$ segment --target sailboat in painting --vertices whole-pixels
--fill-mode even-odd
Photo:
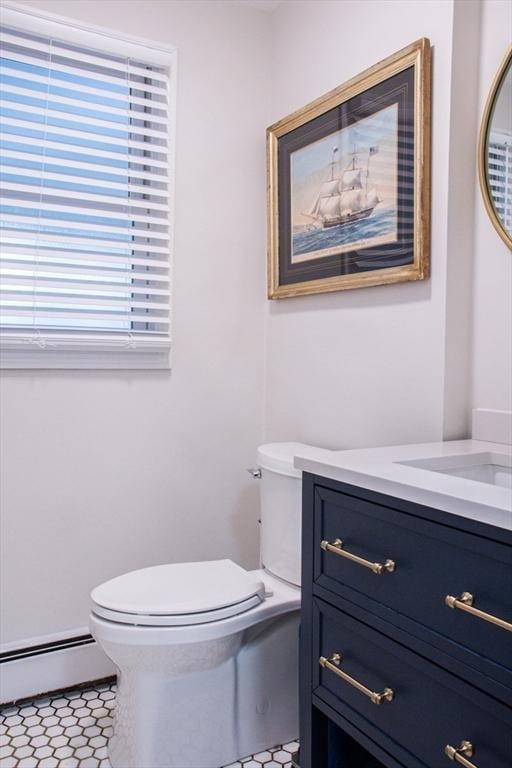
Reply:
[[[330,164],[330,178],[322,183],[318,196],[311,211],[306,215],[315,221],[317,227],[325,228],[346,225],[369,217],[381,200],[375,187],[369,189],[370,157],[378,152],[378,146],[369,147],[366,169],[361,166],[358,161],[359,155],[354,147],[351,160],[341,175],[335,176],[336,155],[338,151],[337,147],[333,149],[332,160]]]

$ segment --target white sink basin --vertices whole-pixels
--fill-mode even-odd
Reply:
[[[440,473],[507,488],[512,488],[512,457],[506,454],[491,452],[464,454],[413,460],[401,462],[396,462],[401,464]]]

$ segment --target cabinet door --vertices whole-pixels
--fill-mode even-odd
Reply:
[[[471,763],[479,768],[510,768],[512,752],[512,714],[511,710],[381,633],[322,601],[315,599],[313,609],[313,641],[312,670],[313,692],[346,719],[365,723],[365,731],[378,743],[391,752],[395,744],[426,768],[446,768],[453,763],[444,750],[449,745],[457,749],[465,741],[473,745]]]
[[[485,673],[512,689],[512,633],[506,627],[512,628],[512,547],[387,507],[368,502],[349,495],[317,486],[315,490],[314,519],[314,579],[316,583],[352,601],[369,600],[417,623],[419,636],[423,636],[422,629],[435,633],[438,637],[478,655],[480,660],[490,663]],[[447,597],[459,598],[464,592],[473,595],[473,607],[483,612],[484,616],[463,610],[463,606],[448,607]],[[505,622],[505,627],[492,623],[494,618]],[[373,570],[364,564],[374,564],[377,568]],[[383,566],[380,574],[376,572],[378,565]]]

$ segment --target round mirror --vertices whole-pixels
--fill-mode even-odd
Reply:
[[[511,46],[496,76],[488,98],[482,122],[479,146],[479,172],[481,188],[485,205],[492,222],[499,234],[507,245],[512,249],[512,46]]]

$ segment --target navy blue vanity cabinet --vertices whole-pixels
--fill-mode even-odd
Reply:
[[[433,509],[305,473],[303,480],[303,550],[301,644],[301,738],[300,768],[448,768],[449,764],[480,768],[512,768],[512,536],[510,532]]]

